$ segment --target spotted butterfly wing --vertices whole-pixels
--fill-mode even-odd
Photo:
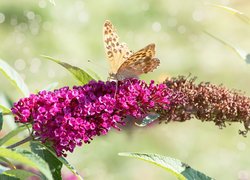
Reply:
[[[160,63],[159,59],[158,58],[154,58],[155,54],[155,44],[149,44],[149,45],[133,54],[119,67],[118,71],[116,76],[118,80],[124,79],[127,78],[137,78],[139,75],[144,74],[145,74],[152,71],[157,68],[157,67]]]
[[[119,36],[118,36],[114,27],[110,21],[105,21],[104,26],[103,32],[104,36],[104,42],[107,58],[109,60],[111,68],[110,73],[110,77],[111,79],[120,80],[128,78],[137,78],[140,74],[147,73],[154,70],[158,66],[160,62],[159,59],[155,58],[155,44],[149,44],[149,45],[133,54],[129,49],[125,43],[119,43]]]
[[[110,74],[116,74],[119,68],[122,64],[125,61],[133,54],[132,51],[130,51],[126,44],[127,43],[120,43],[119,40],[119,36],[118,36],[114,27],[110,21],[106,20],[104,24],[103,30],[104,42],[105,49],[107,58],[109,62],[111,68],[110,69]]]

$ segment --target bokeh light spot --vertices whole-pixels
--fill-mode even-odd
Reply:
[[[33,58],[32,60],[31,58],[30,68],[29,68],[31,73],[37,73],[38,72],[41,65],[41,60],[37,58]]]
[[[28,25],[25,23],[21,23],[16,27],[18,31],[23,31],[24,32],[28,30]]]
[[[243,151],[246,149],[246,144],[242,142],[238,142],[237,147],[238,150]]]
[[[37,35],[39,33],[39,29],[40,27],[38,23],[36,22],[32,22],[29,26],[30,30],[33,35]]]
[[[195,10],[192,15],[193,20],[199,22],[203,20],[204,18],[204,13],[200,10]]]
[[[2,13],[0,13],[0,23],[3,23],[5,20],[5,15]]]
[[[16,67],[14,68],[21,71],[25,69],[26,65],[25,61],[22,59],[17,59],[15,62],[14,66]]]
[[[161,28],[161,24],[158,22],[154,22],[152,25],[152,27],[153,31],[158,32],[160,32]]]
[[[45,8],[47,6],[47,2],[45,0],[41,0],[38,2],[38,6],[41,8]]]
[[[26,15],[29,20],[33,20],[35,17],[35,13],[31,11],[28,11],[26,14]]]

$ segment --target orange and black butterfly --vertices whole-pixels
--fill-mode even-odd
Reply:
[[[104,42],[105,49],[107,58],[110,64],[109,79],[114,80],[122,80],[128,78],[137,78],[139,75],[150,72],[157,68],[160,63],[159,59],[155,57],[155,44],[150,44],[138,51],[134,53],[130,51],[126,43],[120,43],[119,38],[114,27],[111,22],[107,20],[104,24],[103,30]]]

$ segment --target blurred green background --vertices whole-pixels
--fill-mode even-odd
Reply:
[[[108,66],[104,53],[102,31],[103,22],[108,18],[115,25],[121,40],[127,43],[130,48],[135,51],[140,49],[150,43],[156,43],[157,56],[161,61],[160,67],[152,73],[141,77],[146,80],[154,79],[158,82],[169,76],[186,75],[191,74],[198,77],[198,81],[207,81],[217,84],[221,84],[232,89],[240,89],[250,96],[250,67],[231,50],[203,32],[205,30],[247,51],[250,51],[250,26],[232,14],[215,7],[207,6],[206,3],[218,3],[235,8],[249,16],[250,1],[244,0],[207,0],[202,1],[190,0],[185,1],[167,0],[111,0],[107,1],[57,0],[55,7],[47,0],[23,0],[13,1],[1,0],[0,5],[0,58],[5,60],[20,73],[33,92],[43,88],[54,82],[59,82],[59,87],[67,85],[71,86],[77,83],[68,72],[60,66],[44,59],[39,55],[48,55],[80,67],[84,69],[89,68],[105,79],[107,78]],[[202,123],[196,119],[181,123],[173,123],[157,125],[145,128],[134,128],[129,131],[111,131],[106,137],[98,137],[90,144],[77,149],[67,157],[85,179],[96,180],[106,179],[110,180],[121,179],[145,180],[158,179],[176,179],[160,168],[142,161],[117,156],[118,152],[139,152],[156,153],[180,159],[197,169],[216,179],[250,179],[250,161],[249,157],[250,145],[250,139],[238,135],[238,130],[244,128],[239,124],[233,124],[221,130],[212,123]],[[1,88],[0,92],[7,95],[14,101],[22,96],[16,90],[4,77],[0,75]],[[65,168],[65,174],[69,172]]]

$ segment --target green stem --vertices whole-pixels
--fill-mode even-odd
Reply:
[[[33,139],[33,137],[31,136],[29,136],[24,139],[11,145],[7,147],[7,149],[11,149],[23,144]]]
[[[11,112],[7,113],[3,113],[3,116],[8,115],[13,115],[13,113]]]

